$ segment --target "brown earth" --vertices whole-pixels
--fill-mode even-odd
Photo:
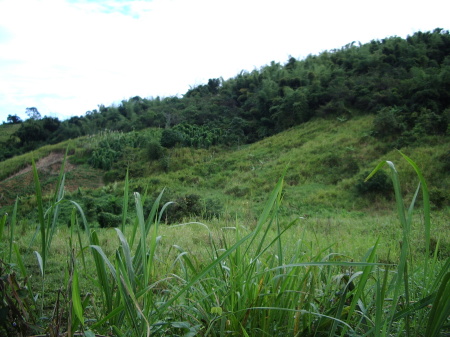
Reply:
[[[33,195],[35,191],[35,186],[32,171],[32,166],[30,165],[4,180],[0,182],[0,208],[13,204],[17,196]],[[85,188],[97,188],[103,185],[103,171],[82,165],[75,165],[70,162],[70,157],[65,164],[65,174],[66,172],[65,187],[66,191],[72,191],[76,190],[80,187]],[[54,190],[58,180],[59,174],[64,158],[64,154],[60,153],[52,153],[47,156],[38,160],[36,165],[42,190],[44,194]]]
[[[36,163],[37,170],[42,169],[50,170],[50,172],[54,172],[59,173],[60,168],[62,163],[64,159],[64,154],[60,153],[51,153],[46,157],[39,159]],[[12,178],[29,172],[32,170],[32,166],[30,165],[4,180],[5,181]],[[71,171],[75,166],[66,161],[65,172]]]

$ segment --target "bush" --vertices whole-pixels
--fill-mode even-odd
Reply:
[[[388,107],[381,109],[375,117],[373,123],[373,131],[375,135],[381,137],[385,137],[397,135],[401,134],[405,129],[405,127],[400,116],[402,111],[400,108],[394,107]]]
[[[205,202],[204,208],[204,212],[203,217],[208,220],[210,220],[214,218],[217,218],[221,215],[223,207],[222,203],[218,200],[214,199],[207,199]]]
[[[450,203],[450,193],[446,188],[432,187],[431,187],[429,192],[430,194],[430,200],[434,206],[434,207],[438,209],[442,209],[444,206],[448,206]]]
[[[111,213],[104,212],[100,212],[98,215],[98,222],[101,228],[118,227],[122,222],[122,217]]]
[[[198,216],[202,214],[202,210],[203,208],[201,203],[200,196],[195,194],[191,194],[181,197],[177,198],[172,206],[168,208],[166,215],[166,219],[168,223],[174,223],[183,221],[183,218],[191,216]]]
[[[372,177],[367,181],[363,180],[371,173],[367,171],[364,175],[360,180],[360,182],[356,184],[356,189],[358,194],[363,195],[376,195],[383,194],[387,196],[391,196],[393,192],[392,184],[390,182],[387,174],[383,171],[379,171]]]
[[[436,113],[428,109],[423,108],[419,111],[419,115],[416,122],[414,129],[419,135],[424,134],[445,134],[447,130],[448,125],[448,121],[446,120],[445,116],[436,114]]]
[[[82,201],[84,206],[83,208],[85,216],[87,217],[88,221],[91,221],[93,218],[94,220],[97,213],[96,203],[96,199],[94,197],[85,195],[85,196],[82,197]]]
[[[164,147],[168,148],[172,148],[176,146],[178,144],[183,143],[183,135],[178,131],[171,129],[166,129],[162,132],[161,141],[161,145]]]
[[[152,141],[148,144],[147,149],[147,153],[148,159],[153,160],[158,160],[162,158],[164,154],[164,149],[160,142],[154,141]]]
[[[119,157],[120,153],[108,147],[99,147],[93,151],[90,158],[89,158],[88,162],[92,167],[101,169],[105,170],[109,170],[117,159]]]
[[[161,162],[161,166],[165,173],[168,173],[170,168],[170,156],[163,156],[160,161]]]

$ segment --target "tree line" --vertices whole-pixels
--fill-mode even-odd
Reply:
[[[127,132],[152,127],[168,130],[165,135],[168,146],[208,147],[212,145],[230,146],[251,143],[305,122],[314,117],[350,118],[362,114],[376,114],[371,132],[374,136],[387,139],[398,147],[419,141],[426,136],[447,133],[450,116],[450,35],[448,31],[438,28],[429,32],[418,32],[404,39],[396,36],[361,44],[351,43],[341,48],[323,52],[318,55],[310,55],[301,61],[292,57],[284,64],[274,62],[253,71],[243,71],[229,79],[217,78],[211,79],[205,84],[190,88],[183,96],[144,98],[135,96],[116,105],[106,106],[102,105],[80,117],[74,117],[63,121],[46,116],[21,121],[10,115],[7,122],[21,124],[20,128],[0,148],[0,160],[34,149],[40,146],[107,130]]]

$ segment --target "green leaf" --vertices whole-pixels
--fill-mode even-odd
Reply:
[[[27,276],[26,269],[17,243],[15,242],[14,241],[13,247],[16,257],[17,261],[22,277],[26,278]]]
[[[0,222],[0,242],[2,241],[3,237],[4,228],[6,223],[7,215],[7,213],[5,213],[1,219]]]
[[[14,235],[16,224],[17,209],[18,203],[18,197],[17,197],[14,205],[13,212],[11,220],[10,230],[9,247],[9,258],[8,262],[11,263],[12,247],[13,245]]]
[[[123,204],[122,211],[122,223],[121,230],[124,234],[127,216],[128,206],[128,201],[129,181],[129,171],[127,170],[125,179],[124,190]]]
[[[429,337],[436,337],[440,335],[440,332],[443,326],[447,321],[450,314],[450,272],[444,276],[441,284],[433,303],[431,312],[430,313],[425,336]]]
[[[38,253],[40,252],[34,251],[35,254],[37,258],[38,262],[40,268],[41,276],[44,277],[44,269],[43,260],[40,254]]]
[[[79,288],[78,273],[76,269],[75,268],[73,272],[72,285],[72,299],[73,311],[81,323],[84,326],[83,309],[81,302],[80,290]]]
[[[46,241],[46,228],[45,226],[44,215],[42,197],[42,192],[39,179],[37,169],[34,160],[32,160],[32,164],[33,174],[35,185],[35,192],[37,204],[38,212],[38,218],[39,226],[41,234],[41,247],[43,255],[44,256],[40,257],[41,272],[43,276],[45,268],[46,256],[46,252],[45,247],[47,246]]]

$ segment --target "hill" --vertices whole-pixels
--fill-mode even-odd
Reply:
[[[297,201],[286,204],[287,213],[334,213],[339,210],[360,212],[369,206],[383,209],[390,194],[387,178],[381,175],[367,184],[361,182],[376,162],[382,159],[400,158],[394,150],[399,149],[418,161],[433,187],[432,200],[436,208],[446,208],[449,202],[448,188],[450,99],[450,35],[448,31],[437,29],[432,32],[419,32],[405,39],[392,37],[358,46],[352,44],[300,60],[291,58],[283,65],[274,62],[258,70],[243,72],[228,80],[210,79],[207,84],[191,88],[183,97],[149,98],[133,97],[116,106],[105,107],[62,122],[52,117],[29,119],[18,126],[3,125],[11,135],[2,147],[0,167],[0,190],[5,206],[18,196],[33,190],[22,185],[28,179],[12,176],[35,160],[67,150],[75,181],[72,190],[77,190],[80,203],[91,209],[92,220],[96,221],[95,213],[120,213],[118,202],[120,188],[105,188],[95,191],[89,188],[99,186],[99,175],[106,185],[117,182],[119,187],[128,170],[133,189],[153,193],[166,187],[166,198],[186,203],[185,209],[177,211],[179,215],[167,221],[179,221],[182,217],[203,212],[212,215],[236,212],[248,208],[247,213],[257,212],[259,203],[286,169],[286,197]],[[52,170],[43,171],[44,185],[52,186]],[[406,181],[408,193],[415,189],[415,184],[407,174]],[[77,169],[87,178],[92,174],[94,184],[77,177]],[[95,200],[103,200],[97,207]],[[112,202],[108,193],[115,195]]]
[[[232,78],[225,80],[220,78],[210,79],[208,83],[191,88],[182,97],[150,98],[133,97],[111,106],[101,106],[81,117],[73,117],[65,121],[46,116],[25,121],[14,134],[15,140],[0,147],[0,160],[36,149],[43,145],[52,144],[86,135],[92,135],[105,130],[114,130],[124,132],[136,131],[151,127],[170,129],[173,133],[165,138],[167,145],[178,143],[195,148],[206,148],[210,146],[231,146],[249,144],[308,121],[313,118],[333,116],[345,119],[369,114],[378,116],[371,130],[374,135],[398,148],[417,142],[428,135],[446,135],[450,118],[450,35],[448,31],[438,28],[431,32],[419,32],[406,38],[390,37],[361,45],[350,44],[341,48],[309,56],[302,60],[291,58],[284,64],[274,62],[250,72],[243,71]]]
[[[280,176],[286,171],[286,183],[283,212],[289,216],[307,215],[321,216],[390,210],[390,199],[393,194],[386,176],[374,184],[362,181],[378,162],[385,159],[395,161],[401,171],[406,194],[411,194],[415,190],[417,182],[412,171],[390,145],[371,136],[369,131],[374,121],[374,116],[363,116],[345,120],[338,118],[318,118],[253,144],[230,148],[212,147],[208,149],[196,149],[179,146],[162,150],[160,157],[151,157],[160,130],[150,129],[134,133],[112,133],[96,136],[88,142],[80,141],[84,145],[69,151],[67,179],[68,192],[79,191],[68,195],[90,210],[92,221],[97,221],[96,214],[103,212],[120,214],[121,185],[128,169],[130,176],[130,190],[155,195],[165,188],[165,201],[179,201],[192,198],[193,209],[178,210],[170,221],[182,221],[183,217],[204,215],[231,216],[238,213],[242,216],[256,217],[263,201]],[[403,152],[417,161],[430,185],[431,199],[436,210],[449,206],[449,153],[447,136],[431,136],[424,144],[402,148]],[[33,193],[32,177],[20,172],[0,182],[0,192],[10,204],[17,195]],[[50,190],[59,172],[48,158],[59,151],[54,146],[53,151],[44,152],[48,165],[37,164],[44,185]],[[105,143],[114,147],[114,141],[123,145],[121,151],[116,145],[111,166],[104,171],[90,167],[103,155],[111,153]],[[102,177],[106,183],[114,183],[110,188],[95,190],[99,185]],[[26,212],[32,212],[32,204],[22,209]],[[59,144],[60,153],[56,158],[62,159],[61,148]],[[12,159],[0,164],[8,164]]]

